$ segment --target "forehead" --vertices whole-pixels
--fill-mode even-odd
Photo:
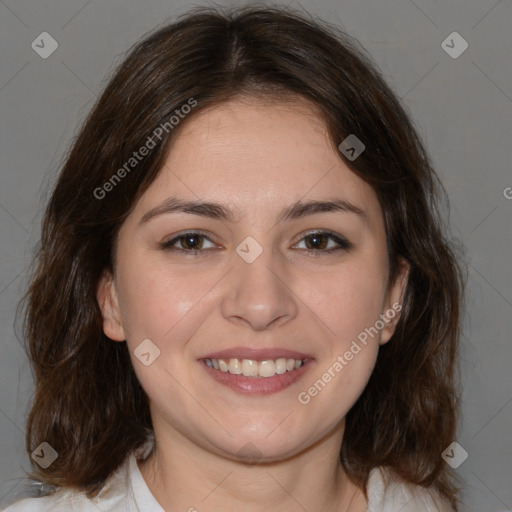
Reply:
[[[187,119],[170,147],[166,161],[158,176],[141,199],[146,207],[171,195],[177,195],[187,199],[225,201],[241,217],[246,213],[261,215],[274,209],[279,210],[293,202],[306,199],[327,199],[340,198],[364,206],[370,216],[379,214],[380,208],[373,189],[349,168],[330,139],[323,121],[315,107],[306,100],[279,101],[244,96],[219,104],[195,113]]]
[[[207,108],[191,116],[174,142],[170,158],[170,163],[177,163],[185,159],[189,162],[201,160],[207,154],[212,165],[221,160],[223,164],[232,163],[244,163],[252,168],[265,161],[267,168],[274,159],[276,167],[286,161],[295,162],[307,155],[306,165],[316,161],[321,164],[326,158],[333,160],[333,152],[329,145],[325,126],[316,108],[308,101],[299,97],[285,101],[274,100],[263,97],[239,97]]]

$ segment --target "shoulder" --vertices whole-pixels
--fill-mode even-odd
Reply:
[[[132,510],[130,503],[128,502],[129,494],[127,491],[127,462],[125,462],[109,479],[99,494],[95,498],[90,498],[82,491],[65,488],[60,489],[53,493],[42,497],[33,497],[22,499],[2,510],[2,512],[68,512],[71,510],[75,512],[97,512],[101,510],[105,512],[127,512]]]
[[[134,512],[142,509],[163,512],[147,487],[138,469],[137,458],[145,458],[154,448],[154,435],[149,435],[147,441],[126,456],[125,460],[106,482],[97,496],[90,498],[82,491],[66,488],[62,488],[50,495],[35,498],[31,497],[23,499],[6,508],[1,512],[70,512],[99,512]]]
[[[388,470],[382,467],[378,467],[373,469],[370,473],[367,487],[368,497],[368,508],[367,512],[394,512],[398,510],[402,512],[453,512],[453,509],[447,501],[441,498],[435,490],[404,482],[396,477]]]
[[[52,494],[43,497],[29,498],[22,499],[7,508],[2,512],[62,512],[72,510],[79,512],[97,511],[97,508],[83,493],[69,490],[60,490]]]
[[[32,498],[26,498],[19,501],[6,508],[3,512],[47,512],[51,511],[60,512],[67,510],[87,511],[94,510],[94,505],[90,504],[89,507],[84,499],[81,499],[80,493],[75,493],[71,491],[63,491],[61,490],[51,495],[42,497]]]
[[[135,512],[142,509],[164,512],[149,491],[137,466],[137,457],[145,458],[154,447],[154,436],[149,436],[147,441],[139,448],[128,454],[125,460],[107,481],[96,497],[90,499],[84,492],[67,488],[60,489],[52,494],[41,497],[23,499],[13,504],[0,512],[70,512],[99,512]]]

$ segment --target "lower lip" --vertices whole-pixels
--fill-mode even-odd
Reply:
[[[241,394],[254,395],[267,395],[279,392],[295,383],[299,379],[309,370],[313,360],[306,361],[300,368],[270,377],[261,378],[255,377],[248,377],[241,375],[237,375],[210,368],[203,360],[199,362],[213,379]]]

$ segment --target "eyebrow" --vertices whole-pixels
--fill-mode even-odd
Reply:
[[[185,213],[192,214],[229,222],[238,222],[234,212],[227,207],[219,203],[202,201],[193,201],[181,199],[177,197],[170,197],[158,206],[146,212],[142,218],[140,223],[142,224],[159,215],[173,213]],[[316,200],[312,200],[305,202],[300,200],[287,207],[280,211],[277,217],[277,222],[299,219],[314,214],[329,212],[343,212],[355,214],[359,216],[368,224],[368,218],[366,212],[349,201],[340,199],[335,199],[322,201]]]

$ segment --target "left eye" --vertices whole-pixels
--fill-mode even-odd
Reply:
[[[324,252],[329,253],[335,250],[344,249],[349,249],[351,246],[350,242],[342,237],[333,234],[329,232],[311,232],[302,238],[300,242],[305,242],[306,245],[305,250],[312,252]],[[329,239],[335,243],[329,247]]]

